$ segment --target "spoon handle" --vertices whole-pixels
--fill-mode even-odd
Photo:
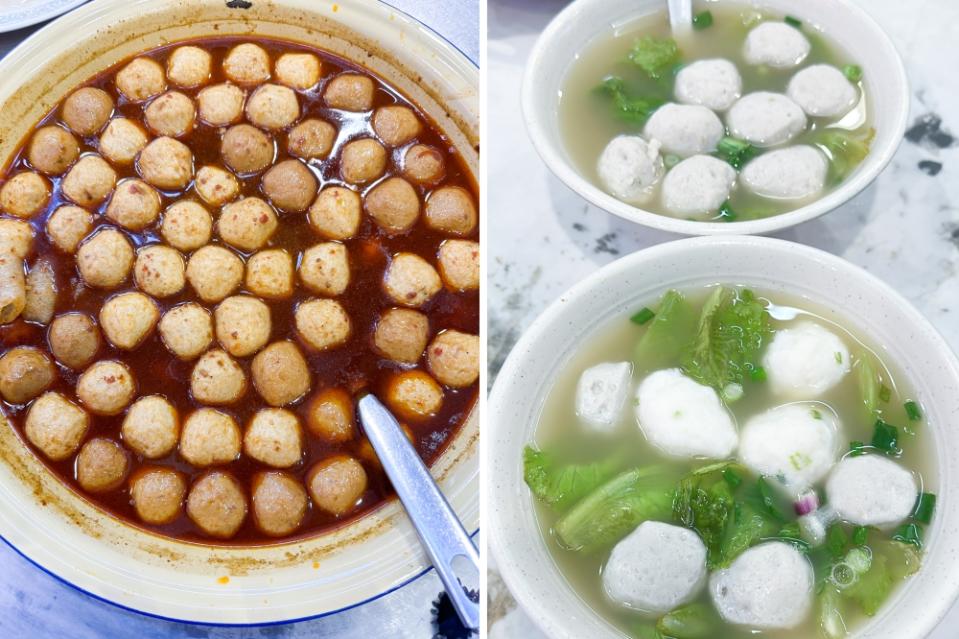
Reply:
[[[683,34],[692,30],[692,4],[691,0],[667,0],[668,9],[671,27],[673,32],[679,34]]]
[[[407,512],[441,580],[460,619],[466,628],[479,631],[479,604],[471,600],[457,576],[454,563],[476,574],[467,576],[468,583],[479,583],[479,559],[477,551],[470,538],[397,421],[387,408],[369,393],[358,401],[359,414],[365,432]]]

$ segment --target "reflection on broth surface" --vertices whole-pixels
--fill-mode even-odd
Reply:
[[[526,479],[533,493],[537,517],[550,554],[576,593],[600,615],[632,638],[685,637],[745,638],[754,634],[792,639],[823,636],[838,639],[863,624],[919,566],[922,531],[931,518],[938,478],[921,406],[907,381],[870,338],[832,321],[808,300],[726,286],[670,292],[633,316],[614,320],[587,338],[553,381],[525,459]],[[855,482],[882,498],[870,501],[851,487]],[[665,522],[663,530],[639,526],[644,522]],[[696,532],[690,541],[680,532]]]

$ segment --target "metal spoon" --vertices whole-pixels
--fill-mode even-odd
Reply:
[[[454,563],[464,569],[462,576],[470,582],[478,584],[479,574],[479,556],[470,538],[397,421],[387,408],[370,393],[359,400],[358,407],[362,425],[384,469],[406,510],[438,574],[463,625],[467,628],[479,632],[479,604],[472,601],[465,591]]]
[[[667,0],[668,9],[671,27],[674,35],[680,36],[688,33],[692,31],[692,0]]]

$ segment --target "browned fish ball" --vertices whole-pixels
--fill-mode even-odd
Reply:
[[[119,92],[131,102],[140,102],[146,100],[163,92],[167,86],[166,76],[163,67],[154,60],[144,57],[139,57],[132,60],[116,74],[115,83]]]
[[[234,175],[225,169],[214,166],[203,166],[197,172],[194,187],[197,193],[204,202],[213,207],[221,206],[234,200],[240,192],[239,183]]]
[[[139,123],[130,119],[119,117],[111,120],[100,136],[98,147],[99,152],[114,165],[125,166],[131,165],[149,141],[147,134]]]
[[[409,364],[415,364],[420,360],[429,338],[429,319],[425,314],[411,309],[401,308],[392,308],[382,312],[377,322],[374,330],[373,343],[375,350],[382,355],[394,361]]]
[[[275,211],[267,202],[255,197],[247,197],[224,206],[216,224],[218,233],[222,240],[229,245],[246,252],[254,251],[263,247],[271,238],[279,226],[279,222]]]
[[[331,123],[315,118],[308,118],[294,126],[289,132],[287,138],[287,150],[292,155],[306,160],[326,158],[332,150],[337,134],[337,130]]]
[[[197,294],[204,302],[211,303],[219,302],[234,292],[242,282],[244,271],[244,264],[240,257],[230,250],[222,246],[210,244],[201,248],[193,253],[188,260],[186,274],[187,280]]]
[[[83,445],[76,459],[75,471],[78,483],[88,492],[97,493],[109,492],[121,486],[125,481],[130,465],[129,457],[122,445],[115,441],[104,437],[98,437],[89,440]]]
[[[257,298],[247,295],[237,295],[226,298],[214,310],[215,328],[217,339],[223,348],[233,357],[247,357],[259,351],[269,340],[272,328],[270,310],[268,306]]]
[[[151,225],[158,219],[161,205],[160,196],[154,188],[141,180],[134,178],[128,178],[119,182],[107,207],[105,216],[120,226],[133,231],[140,231]]]
[[[416,190],[403,178],[392,177],[380,182],[366,195],[364,203],[366,210],[378,225],[389,234],[399,234],[408,232],[415,225],[420,213],[420,200]]]
[[[300,117],[300,106],[295,92],[287,86],[272,84],[263,84],[252,93],[247,101],[245,112],[248,120],[257,127],[274,131],[288,127]]]
[[[462,291],[475,290],[479,288],[480,272],[480,248],[479,243],[473,241],[449,239],[442,243],[438,251],[438,263],[439,271],[448,288],[455,291]]]
[[[81,137],[87,137],[95,134],[102,129],[112,115],[114,107],[113,101],[109,94],[100,89],[92,87],[84,87],[77,90],[67,97],[61,107],[61,118],[68,128]]]
[[[280,162],[269,169],[262,178],[262,188],[263,192],[274,206],[281,210],[289,212],[302,212],[307,210],[317,196],[318,182],[311,170],[301,161],[292,159]]]
[[[303,434],[299,419],[293,412],[281,408],[265,408],[258,411],[249,421],[243,439],[243,448],[246,455],[264,464],[277,468],[288,468],[298,463],[303,456]]]
[[[307,53],[284,53],[277,60],[275,64],[276,79],[281,83],[297,90],[304,91],[308,90],[315,86],[319,81],[322,65],[317,56]]]
[[[197,94],[198,111],[200,119],[213,126],[225,126],[233,124],[241,119],[246,96],[244,90],[234,84],[225,83],[210,86],[203,89]]]
[[[307,407],[306,424],[309,432],[323,440],[332,443],[340,443],[352,440],[356,435],[356,429],[353,399],[344,389],[335,387],[325,389],[316,394],[310,401]]]
[[[164,240],[173,247],[184,252],[189,252],[200,248],[209,243],[212,234],[213,222],[210,213],[200,204],[192,200],[180,200],[167,208],[162,217],[160,232]]]
[[[0,254],[0,324],[6,324],[14,321],[21,315],[26,303],[26,281],[24,273],[24,260],[12,254]]]
[[[93,320],[88,315],[77,312],[70,312],[55,317],[49,326],[47,339],[52,354],[60,363],[75,370],[85,368],[95,359],[101,344],[100,332]]]
[[[122,422],[121,431],[123,442],[135,452],[150,460],[165,456],[175,449],[179,441],[180,423],[178,411],[167,399],[159,395],[152,395],[140,398],[130,406]]]
[[[27,171],[16,174],[6,181],[0,188],[0,209],[13,216],[21,218],[29,218],[33,217],[42,211],[50,200],[51,194],[51,186],[48,180],[37,173]]]
[[[263,83],[271,78],[271,61],[268,53],[261,46],[251,43],[243,43],[232,48],[223,61],[223,69],[229,79],[240,84],[251,85]]]
[[[185,88],[191,88],[204,85],[211,79],[212,57],[210,53],[198,46],[179,46],[170,54],[166,64],[166,76],[172,84]]]
[[[159,137],[147,144],[138,157],[137,164],[141,177],[150,184],[162,190],[181,190],[187,187],[194,177],[193,154],[189,147],[172,137]]]
[[[27,257],[32,250],[34,239],[34,231],[29,222],[23,220],[10,218],[0,218],[0,254],[11,255],[21,260]]]
[[[66,198],[77,205],[87,208],[93,208],[100,205],[113,191],[117,182],[117,173],[103,158],[97,155],[89,154],[81,157],[67,173],[61,184],[61,191]]]
[[[210,471],[199,478],[191,487],[187,501],[187,514],[198,527],[210,536],[223,539],[229,539],[235,535],[245,520],[247,513],[247,502],[245,493],[240,483],[232,474],[222,471]]]
[[[403,175],[414,183],[425,185],[432,185],[441,181],[445,175],[445,160],[443,154],[437,149],[431,146],[423,144],[418,144],[409,148],[404,156],[403,165]]]
[[[342,179],[351,184],[364,184],[372,182],[382,176],[386,168],[388,158],[385,148],[377,141],[371,138],[360,138],[347,143],[343,148],[340,154],[339,165],[339,172]]]
[[[54,461],[64,460],[72,455],[79,447],[89,428],[90,418],[84,410],[59,393],[53,391],[49,391],[35,399],[27,413],[24,425],[24,432],[28,440],[48,458]]]
[[[390,146],[402,146],[416,137],[422,130],[422,126],[413,110],[408,107],[399,105],[392,105],[379,108],[375,111],[372,122],[374,130],[379,138],[386,144]]]
[[[76,385],[76,394],[82,405],[90,411],[98,415],[110,416],[120,414],[131,402],[136,392],[136,384],[132,373],[124,363],[114,360],[105,360],[94,363],[81,374]]]
[[[212,408],[201,408],[190,414],[183,422],[179,443],[179,452],[181,457],[194,466],[203,467],[229,463],[239,458],[241,447],[241,435],[239,426],[231,415]]]
[[[59,126],[52,125],[42,127],[34,132],[27,150],[27,158],[33,168],[49,175],[61,175],[76,161],[79,155],[79,146],[77,140],[70,132]]]
[[[293,403],[307,394],[311,384],[311,376],[308,365],[299,348],[292,341],[280,341],[269,345],[254,357],[251,368],[254,386],[263,399],[272,406],[283,406]]]
[[[187,489],[187,480],[182,473],[166,467],[146,467],[135,472],[129,482],[131,500],[139,518],[145,523],[155,525],[164,525],[172,522],[180,516]]]
[[[94,217],[91,213],[80,207],[72,205],[64,205],[59,207],[48,217],[46,225],[46,232],[56,248],[66,253],[71,254],[75,253],[80,243],[89,233],[93,226]]]
[[[479,373],[480,344],[478,336],[464,333],[453,330],[447,330],[438,334],[433,340],[427,350],[427,361],[429,369],[436,379],[447,386],[457,388],[470,386],[478,379]]]
[[[157,135],[177,138],[185,135],[193,130],[197,115],[196,107],[191,99],[186,95],[177,91],[169,91],[153,99],[144,111],[145,121],[148,127]]]
[[[298,272],[303,284],[312,291],[322,295],[337,296],[342,294],[348,286],[351,278],[348,252],[344,244],[337,242],[325,242],[310,247],[303,252]]]
[[[247,381],[246,374],[241,366],[223,350],[213,349],[201,356],[194,366],[191,375],[191,393],[194,399],[200,403],[212,405],[228,405],[237,403],[245,394],[247,390]]]
[[[32,264],[26,277],[25,288],[25,302],[20,316],[26,321],[43,325],[47,325],[53,317],[59,294],[57,279],[53,264],[48,257],[39,257]]]
[[[193,302],[189,302],[173,307],[164,314],[159,323],[159,332],[164,345],[178,358],[184,360],[192,360],[204,353],[213,342],[214,334],[211,313],[200,305]]]
[[[352,331],[352,323],[346,310],[338,301],[329,299],[311,299],[301,302],[296,308],[294,314],[294,321],[297,334],[309,348],[319,351],[325,350],[340,346],[346,342]]]
[[[421,421],[436,415],[442,406],[444,398],[443,388],[428,374],[419,370],[409,370],[395,375],[389,382],[386,395],[386,402],[395,413],[402,419],[413,421]]]
[[[281,536],[291,534],[299,528],[303,521],[309,505],[307,493],[302,484],[291,474],[279,471],[268,471],[255,474],[251,483],[252,489],[251,493],[252,509],[255,524],[260,531],[271,536]]]
[[[221,156],[225,164],[239,174],[249,174],[258,172],[270,166],[274,162],[275,152],[274,141],[269,135],[249,124],[240,124],[230,127],[223,135],[220,146]]]
[[[134,252],[130,242],[122,232],[110,227],[101,227],[79,245],[76,257],[77,267],[84,281],[91,287],[107,289],[117,288],[127,279],[134,261]]]
[[[56,368],[46,353],[37,348],[30,346],[18,346],[10,349],[0,357],[0,394],[6,402],[13,404],[23,404],[35,398],[48,389],[57,378]]]
[[[248,259],[246,267],[245,286],[248,291],[260,297],[271,299],[285,299],[291,296],[294,290],[294,276],[295,272],[292,256],[284,249],[268,249],[257,252]]]
[[[337,517],[345,515],[354,510],[367,488],[368,477],[361,463],[351,456],[338,455],[316,463],[306,474],[306,484],[314,505],[318,508]]]
[[[432,192],[427,199],[424,212],[424,219],[427,226],[435,230],[455,235],[469,235],[474,231],[478,222],[478,214],[472,195],[465,189],[461,187],[442,187]]]
[[[181,291],[186,285],[186,263],[183,257],[176,249],[160,244],[154,244],[139,248],[133,270],[135,283],[143,292],[153,297],[162,298],[173,296]]]
[[[411,307],[420,307],[434,297],[443,287],[439,276],[431,264],[419,256],[412,253],[397,253],[392,259],[384,275],[383,284],[385,292],[398,304]]]
[[[150,336],[160,318],[160,311],[155,301],[150,297],[140,292],[125,292],[110,297],[102,306],[99,313],[99,322],[105,336],[112,345],[121,350],[134,350]]]
[[[371,78],[353,73],[344,73],[333,78],[327,83],[323,93],[324,100],[329,107],[349,111],[369,111],[373,105],[375,86]]]
[[[353,190],[339,186],[330,186],[322,189],[309,210],[309,222],[316,233],[325,238],[335,240],[343,240],[351,238],[358,232],[362,215],[361,197]]]

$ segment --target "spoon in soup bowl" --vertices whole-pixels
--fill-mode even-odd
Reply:
[[[675,36],[682,36],[692,32],[692,0],[667,0],[671,28]]]

